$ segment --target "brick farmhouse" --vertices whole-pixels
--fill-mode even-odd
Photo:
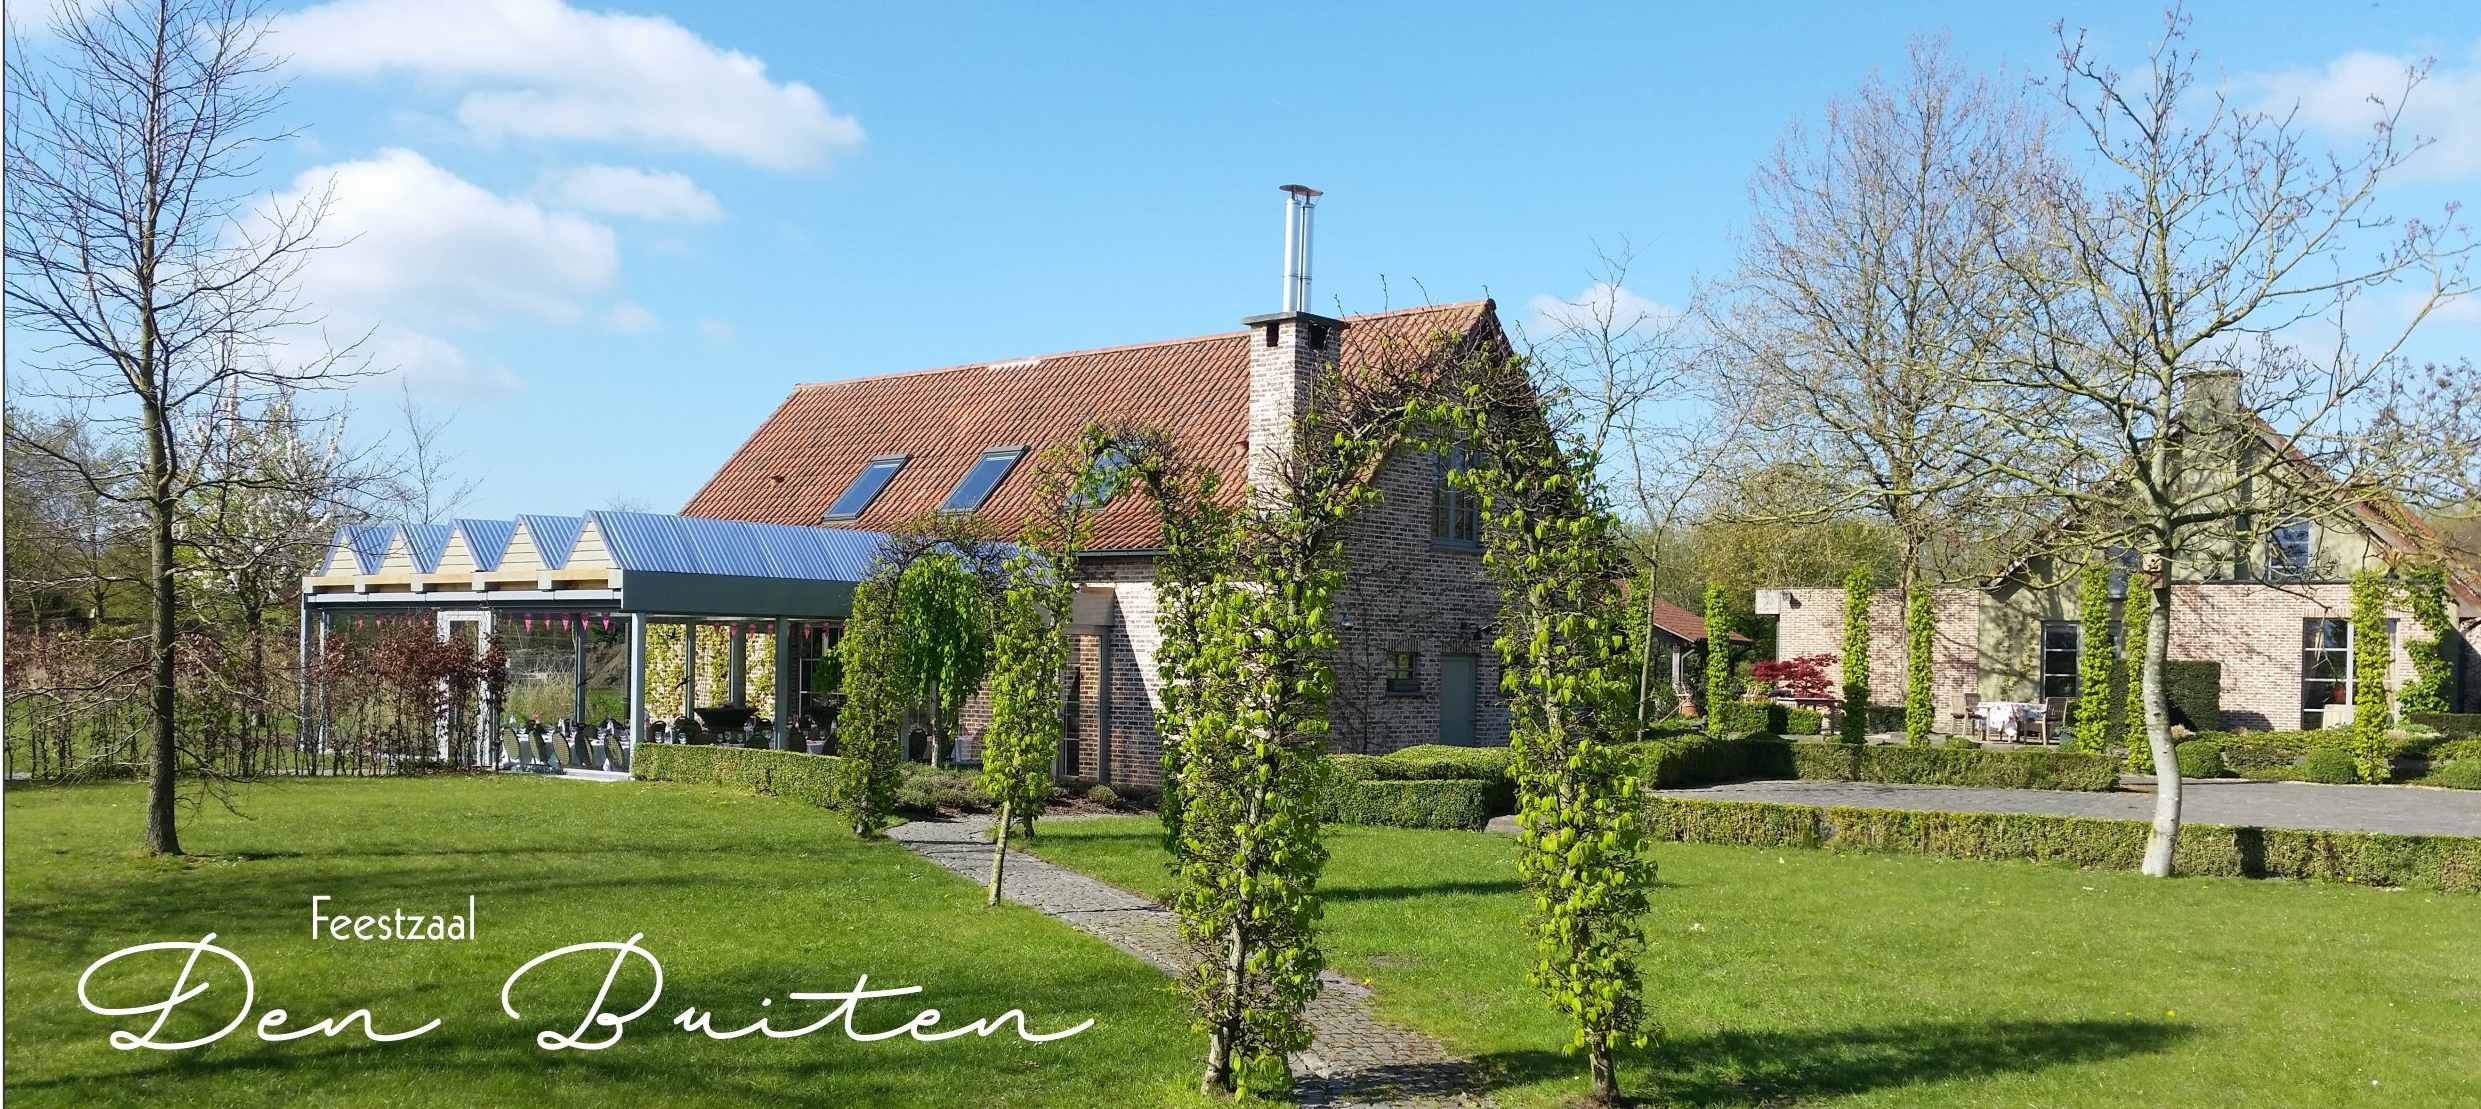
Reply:
[[[1217,467],[1230,491],[1277,466],[1321,372],[1409,349],[1440,354],[1507,344],[1488,300],[1336,319],[1296,311],[1248,318],[1244,330],[1193,338],[799,386],[684,508],[684,516],[887,530],[933,510],[977,511],[1011,534],[1036,510],[1031,458],[1076,441],[1091,422],[1160,429]],[[1488,636],[1499,606],[1496,590],[1483,573],[1471,505],[1444,484],[1444,458],[1407,451],[1388,461],[1375,477],[1383,498],[1350,527],[1330,747],[1341,752],[1382,753],[1418,744],[1504,745],[1508,725]],[[1159,546],[1159,524],[1144,498],[1126,495],[1097,515],[1095,542],[1080,560],[1070,725],[1061,774],[1122,784],[1160,783],[1153,550]],[[964,712],[968,754],[988,713],[979,698]]]
[[[2344,724],[2352,702],[2350,577],[2363,569],[2381,570],[2407,560],[2440,563],[2448,569],[2450,708],[2481,712],[2481,664],[2470,643],[2481,627],[2481,573],[2410,513],[2388,505],[2351,507],[2282,524],[2174,566],[2168,658],[2219,662],[2221,720],[2193,722],[2201,730],[2312,730]],[[2049,697],[2075,697],[2082,636],[2074,564],[2030,557],[1983,586],[1934,589],[1933,697],[1941,727],[1956,719],[1967,692],[1991,701],[2040,702]],[[1841,653],[1844,595],[1839,587],[1760,589],[1757,611],[1778,617],[1777,657]],[[1871,608],[1871,702],[1902,704],[1905,652],[1900,598],[1890,589],[1874,596]],[[2398,599],[2387,611],[2391,661],[2386,673],[2390,696],[2415,674],[2405,640],[2428,635]],[[2130,574],[2115,569],[2111,589],[2113,649],[2120,641],[2120,616]],[[2285,445],[2258,424],[2270,447]]]

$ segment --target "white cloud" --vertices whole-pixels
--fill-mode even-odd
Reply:
[[[613,307],[609,315],[609,322],[614,329],[626,333],[640,333],[654,328],[660,322],[654,314],[641,306],[631,302],[623,302]]]
[[[452,404],[478,399],[513,395],[523,391],[524,383],[502,365],[478,366],[455,344],[418,331],[384,326],[371,338],[370,366],[383,374],[376,383],[382,390],[391,391],[400,380],[418,402]]]
[[[721,218],[722,210],[716,198],[681,173],[602,165],[584,165],[550,174],[549,187],[566,205],[579,210],[657,220],[708,222]]]
[[[2404,105],[2398,133],[2434,140],[2434,145],[2415,156],[2404,170],[2434,177],[2460,177],[2481,172],[2481,43],[2476,43],[2464,65],[2437,64],[2405,100],[2405,74],[2421,60],[2369,51],[2348,52],[2319,68],[2300,68],[2262,76],[2244,83],[2264,90],[2264,109],[2281,114],[2298,105],[2301,120],[2339,139],[2360,141],[2369,138],[2382,110],[2371,98]]]
[[[728,322],[712,318],[704,318],[699,321],[699,328],[703,336],[711,343],[719,345],[731,343],[737,339],[737,329]]]
[[[299,292],[326,335],[362,339],[375,384],[392,391],[400,379],[425,401],[450,403],[520,392],[523,383],[504,366],[479,364],[443,334],[518,318],[562,322],[582,317],[594,296],[616,283],[619,262],[612,230],[578,215],[546,211],[531,201],[503,197],[453,175],[412,151],[390,148],[369,159],[331,164],[306,171],[267,204],[282,207],[326,197],[327,213],[319,232],[329,247],[310,256],[300,276]],[[305,333],[288,337],[282,357],[305,362],[329,343]],[[641,314],[650,326],[653,316],[626,304],[613,312],[615,325]]]
[[[1565,299],[1548,294],[1538,295],[1528,302],[1528,313],[1535,328],[1545,337],[1576,327],[1594,327],[1605,320],[1615,332],[1636,327],[1643,331],[1661,328],[1680,314],[1677,310],[1641,296],[1623,286],[1595,282],[1577,297]]]
[[[530,201],[502,197],[464,180],[406,149],[387,149],[372,159],[333,164],[304,171],[277,204],[290,203],[332,186],[332,201],[321,234],[339,245],[314,257],[304,275],[304,290],[320,307],[382,318],[476,324],[514,314],[552,321],[567,321],[581,314],[580,297],[611,287],[618,273],[618,252],[612,229],[577,215],[547,211]]]
[[[274,19],[274,48],[301,71],[338,77],[408,72],[438,87],[464,90],[456,111],[459,121],[482,136],[640,142],[697,149],[777,171],[814,168],[862,141],[862,130],[851,117],[835,115],[815,91],[799,81],[771,82],[760,59],[708,43],[667,18],[581,11],[557,0],[340,0]]]

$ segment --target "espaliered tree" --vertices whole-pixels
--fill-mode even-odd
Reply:
[[[1872,600],[1872,572],[1867,565],[1855,565],[1845,574],[1844,647],[1842,664],[1844,711],[1840,732],[1841,741],[1848,744],[1865,744],[1868,734],[1868,709],[1870,693],[1869,651],[1871,638],[1869,612]]]
[[[956,730],[963,703],[981,687],[992,665],[992,599],[996,589],[966,566],[965,560],[951,549],[925,551],[903,570],[897,581],[899,633],[906,639],[913,699],[928,720],[928,761],[936,769]]]
[[[1932,684],[1935,636],[1935,609],[1933,596],[1929,590],[1917,587],[1907,595],[1906,630],[1906,675],[1905,725],[1908,745],[1925,747],[1930,745],[1935,713]]]
[[[1724,706],[1732,700],[1730,646],[1731,626],[1727,592],[1719,585],[1708,585],[1704,595],[1704,612],[1707,644],[1704,701],[1707,734],[1720,738],[1724,734],[1725,724]]]
[[[943,715],[952,727],[953,708],[982,684],[990,648],[954,643],[952,637],[987,636],[987,599],[1002,590],[1007,549],[980,515],[929,514],[895,528],[864,581],[856,586],[843,638],[838,647],[846,698],[836,723],[842,765],[839,796],[859,836],[873,836],[888,823],[901,773],[904,731],[910,715],[924,713],[938,729]],[[974,604],[982,606],[980,629],[971,625]],[[932,734],[934,757],[941,735]],[[965,594],[978,589],[979,601]]]
[[[2391,658],[2384,611],[2392,590],[2381,571],[2365,570],[2353,575],[2350,588],[2352,641],[2351,652],[2353,720],[2351,729],[2354,763],[2362,782],[2382,782],[2391,772],[2391,751],[2386,735],[2389,723],[2386,678]]]
[[[1641,923],[1655,867],[1641,852],[1643,800],[1621,744],[1636,733],[1635,701],[1625,602],[1615,585],[1629,573],[1589,446],[1566,441],[1527,404],[1532,392],[1521,360],[1476,359],[1459,402],[1421,408],[1423,414],[1484,461],[1453,476],[1480,503],[1485,565],[1502,590],[1501,633],[1496,641],[1508,703],[1519,814],[1518,867],[1535,907],[1527,919],[1536,950],[1528,978],[1574,1026],[1569,1049],[1587,1054],[1592,1104],[1619,1105],[1614,1052],[1622,1043],[1645,1044],[1641,980],[1636,961],[1645,941]],[[1729,690],[1729,625],[1724,590],[1711,585],[1707,592],[1709,730],[1714,730]]]
[[[911,690],[905,640],[898,631],[896,574],[883,567],[855,588],[844,632],[837,649],[842,661],[845,702],[835,718],[840,762],[836,796],[858,837],[873,838],[888,824],[900,778],[900,733]]]
[[[2141,587],[2132,582],[2123,612],[2124,643],[2122,665],[2125,699],[2122,731],[2127,750],[2127,768],[2132,773],[2151,774],[2155,767],[2152,747],[2143,733],[2147,711],[2141,668],[2148,653],[2152,627],[2153,591],[2149,583]]]
[[[2075,752],[2100,755],[2107,752],[2112,712],[2110,679],[2113,659],[2110,650],[2110,566],[2097,560],[2081,570],[2078,580],[2078,612],[2080,627],[2077,704],[2071,742]]]
[[[1111,434],[1103,455],[1118,463],[1121,486],[1141,492],[1158,512],[1160,533],[1154,580],[1159,638],[1156,655],[1161,712],[1157,717],[1161,745],[1162,791],[1158,813],[1164,829],[1164,847],[1176,872],[1180,866],[1183,786],[1189,745],[1187,727],[1199,708],[1198,693],[1204,678],[1202,644],[1207,601],[1214,584],[1229,577],[1234,556],[1234,518],[1239,508],[1220,497],[1221,476],[1214,467],[1184,454],[1184,448],[1161,430],[1124,429]]]
[[[1328,775],[1325,748],[1337,637],[1335,599],[1345,577],[1344,530],[1357,511],[1378,496],[1373,477],[1405,438],[1408,409],[1434,382],[1443,348],[1428,341],[1385,345],[1365,361],[1319,374],[1317,407],[1296,422],[1292,449],[1274,453],[1229,516],[1225,539],[1206,539],[1187,555],[1215,561],[1214,544],[1230,551],[1228,569],[1183,600],[1195,625],[1194,655],[1181,663],[1187,674],[1170,733],[1181,736],[1177,760],[1179,889],[1174,902],[1183,936],[1206,956],[1176,984],[1209,1040],[1201,1092],[1244,1092],[1311,1039],[1301,1010],[1318,993],[1323,956],[1316,943],[1316,883],[1327,856],[1319,841],[1320,807]]]
[[[1030,839],[1034,820],[1046,807],[1063,729],[1062,685],[1071,654],[1067,634],[1075,592],[1075,560],[1090,536],[1092,508],[1108,499],[1115,475],[1099,465],[1105,447],[1100,430],[1092,427],[1076,446],[1046,455],[1036,475],[1037,498],[1043,509],[1021,529],[1016,550],[1003,564],[1007,584],[991,604],[995,663],[990,680],[991,722],[983,737],[983,767],[978,787],[998,804],[987,904],[996,905],[1002,894],[1011,822],[1021,821]]]

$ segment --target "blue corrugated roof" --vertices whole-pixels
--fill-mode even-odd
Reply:
[[[516,524],[525,528],[547,566],[556,570],[564,566],[583,528],[584,518],[575,516],[519,515]]]
[[[567,562],[588,519],[592,518],[616,565],[622,570],[859,583],[889,538],[884,533],[838,528],[783,525],[645,513],[601,511],[581,516],[522,515],[514,521],[461,519],[454,524],[347,525],[340,534],[354,553],[360,573],[376,573],[394,536],[404,533],[422,571],[434,572],[452,530],[464,533],[482,570],[497,569],[517,527],[524,527],[555,569]]]
[[[383,561],[387,550],[395,534],[395,526],[390,524],[347,525],[341,529],[339,539],[352,550],[356,563],[355,572],[364,574],[375,573]]]
[[[434,572],[453,530],[452,525],[422,523],[400,525],[400,529],[406,538],[418,571],[424,573]]]
[[[482,519],[461,519],[453,526],[465,536],[466,542],[480,570],[488,572],[497,569],[514,534],[515,525],[513,521]]]
[[[784,525],[657,514],[609,511],[590,513],[619,567],[624,570],[835,581],[860,581],[886,540],[884,533],[843,529]]]

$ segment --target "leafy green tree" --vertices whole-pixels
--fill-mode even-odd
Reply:
[[[2354,715],[2351,732],[2355,765],[2363,782],[2383,782],[2391,772],[2391,747],[2385,735],[2389,726],[2386,680],[2390,649],[2384,610],[2392,590],[2380,571],[2364,570],[2354,575],[2351,582],[2351,660]]]
[[[1524,406],[1530,392],[1521,361],[1480,362],[1461,402],[1433,413],[1487,460],[1455,477],[1479,499],[1487,567],[1501,587],[1503,628],[1496,641],[1509,707],[1519,801],[1518,868],[1535,906],[1527,921],[1536,950],[1528,978],[1575,1027],[1568,1049],[1587,1053],[1593,1103],[1619,1104],[1614,1052],[1622,1043],[1645,1044],[1642,984],[1636,960],[1644,945],[1642,919],[1655,869],[1642,852],[1642,802],[1623,744],[1637,729],[1627,606],[1617,587],[1629,568],[1588,446],[1563,442],[1556,430]],[[1717,729],[1730,688],[1730,612],[1720,585],[1707,590],[1709,730]]]
[[[1869,652],[1871,635],[1869,614],[1873,593],[1873,574],[1867,565],[1855,564],[1845,575],[1843,678],[1844,712],[1840,729],[1842,743],[1865,744],[1868,734],[1868,708],[1870,696]]]
[[[1163,825],[1165,849],[1179,866],[1189,721],[1194,717],[1205,676],[1200,652],[1210,591],[1232,571],[1237,508],[1220,497],[1220,474],[1213,466],[1185,454],[1185,448],[1160,430],[1120,430],[1104,451],[1123,468],[1122,484],[1142,492],[1159,514],[1161,553],[1154,559],[1158,638],[1156,657],[1161,711],[1158,715],[1163,780],[1158,812]]]
[[[2071,741],[2074,751],[2100,755],[2107,752],[2112,714],[2109,694],[2113,660],[2110,648],[2110,567],[2098,560],[2082,569],[2078,581],[2078,612],[2080,624],[2080,645],[2076,712]]]
[[[2126,702],[2124,713],[2128,771],[2148,775],[2154,772],[2153,746],[2139,733],[2148,713],[2140,670],[2147,653],[2152,628],[2153,590],[2132,584],[2126,600],[2122,623],[2125,643],[2122,668]]]
[[[980,689],[991,668],[991,592],[983,578],[968,569],[963,558],[951,550],[935,549],[923,552],[902,570],[897,582],[897,632],[908,644],[905,654],[913,699],[929,716],[929,761],[935,769],[956,730],[963,703]]]
[[[1907,598],[1906,632],[1907,640],[1905,721],[1908,745],[1920,747],[1930,746],[1935,714],[1932,683],[1935,636],[1935,613],[1933,595],[1928,589],[1916,587]]]
[[[1091,508],[1107,499],[1118,475],[1103,468],[1101,429],[1091,428],[1076,447],[1047,455],[1035,477],[1042,512],[1029,519],[1020,534],[1016,552],[1004,562],[1005,586],[991,604],[995,665],[991,678],[991,723],[984,735],[980,790],[999,804],[987,904],[997,904],[1002,892],[1011,822],[1021,820],[1029,837],[1052,792],[1052,769],[1063,733],[1063,679],[1072,650],[1067,633],[1073,610],[1075,560],[1091,533]]]
[[[1704,705],[1707,734],[1720,738],[1726,725],[1726,705],[1733,701],[1730,637],[1732,631],[1728,595],[1720,585],[1708,585],[1703,599],[1706,634],[1705,682]]]
[[[2404,713],[2442,713],[2450,710],[2448,695],[2454,680],[2452,658],[2447,649],[2454,630],[2446,609],[2446,576],[2443,568],[2435,565],[2413,565],[2400,568],[2406,602],[2416,623],[2427,633],[2425,637],[2405,636],[2405,646],[2416,674],[2399,692],[2399,707]]]
[[[912,669],[897,612],[897,582],[902,570],[885,564],[855,588],[842,639],[838,645],[846,699],[835,720],[840,761],[837,797],[858,836],[873,838],[889,823],[900,778],[900,729],[914,690],[910,678]]]

